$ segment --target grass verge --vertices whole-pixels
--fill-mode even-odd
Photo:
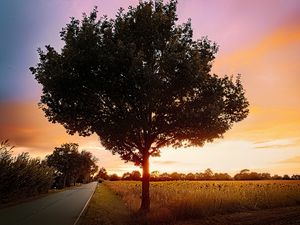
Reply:
[[[84,213],[79,221],[79,225],[125,225],[130,223],[130,213],[128,209],[120,198],[107,187],[103,184],[98,184],[95,192],[89,204],[85,213]]]

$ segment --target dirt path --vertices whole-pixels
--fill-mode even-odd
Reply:
[[[199,220],[184,221],[176,223],[176,225],[300,225],[300,206],[296,206],[294,207],[290,207],[271,209],[256,211],[251,211],[240,213],[236,213],[211,217],[205,219]]]

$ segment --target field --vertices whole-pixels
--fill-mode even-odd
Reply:
[[[300,181],[281,181],[188,181],[152,182],[150,186],[151,211],[147,216],[148,224],[182,224],[178,221],[199,220],[217,215],[227,215],[237,213],[257,211],[287,207],[291,207],[300,205]],[[119,181],[117,182],[105,182],[105,185],[121,198],[132,214],[136,213],[140,206],[141,182],[127,181]],[[297,206],[295,210],[300,211]]]

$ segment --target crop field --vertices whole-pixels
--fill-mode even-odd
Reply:
[[[300,181],[285,181],[281,180],[279,181],[176,181],[152,182],[150,186],[151,210],[148,216],[148,221],[152,224],[166,223],[194,219],[201,219],[209,216],[226,214],[256,210],[270,209],[284,207],[300,205]],[[125,203],[130,211],[133,213],[139,209],[141,192],[141,182],[127,181],[119,181],[117,182],[105,182],[105,185],[115,192]]]

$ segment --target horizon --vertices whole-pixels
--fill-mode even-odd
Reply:
[[[300,41],[300,2],[296,0],[287,1],[246,1],[242,3],[237,0],[223,1],[194,1],[179,1],[177,12],[180,24],[191,18],[195,39],[205,36],[219,45],[220,49],[213,64],[212,71],[220,76],[242,74],[242,80],[250,106],[249,116],[243,121],[236,124],[225,134],[223,139],[218,139],[199,148],[178,149],[168,148],[162,149],[161,157],[150,158],[150,171],[171,172],[201,172],[210,167],[214,172],[225,172],[231,175],[245,169],[256,172],[266,172],[272,174],[285,175],[300,174],[300,93],[299,89],[300,79],[299,73]],[[66,142],[79,142],[79,149],[90,151],[99,159],[98,163],[99,167],[105,167],[110,174],[115,173],[120,174],[141,168],[120,160],[118,155],[113,155],[102,147],[97,136],[83,137],[67,135],[62,125],[49,123],[37,105],[41,94],[41,87],[30,73],[28,68],[38,63],[37,48],[49,44],[58,50],[63,46],[58,33],[70,20],[71,15],[80,20],[83,12],[89,13],[96,4],[100,15],[106,14],[113,19],[119,7],[127,9],[129,5],[136,5],[138,1],[126,1],[117,0],[106,2],[97,0],[81,1],[54,0],[50,2],[40,2],[36,0],[30,0],[16,5],[11,1],[0,2],[1,17],[0,24],[7,29],[0,42],[0,69],[1,73],[0,92],[0,141],[8,139],[11,144],[15,146],[14,153],[29,152],[31,156],[43,158],[57,147]]]

